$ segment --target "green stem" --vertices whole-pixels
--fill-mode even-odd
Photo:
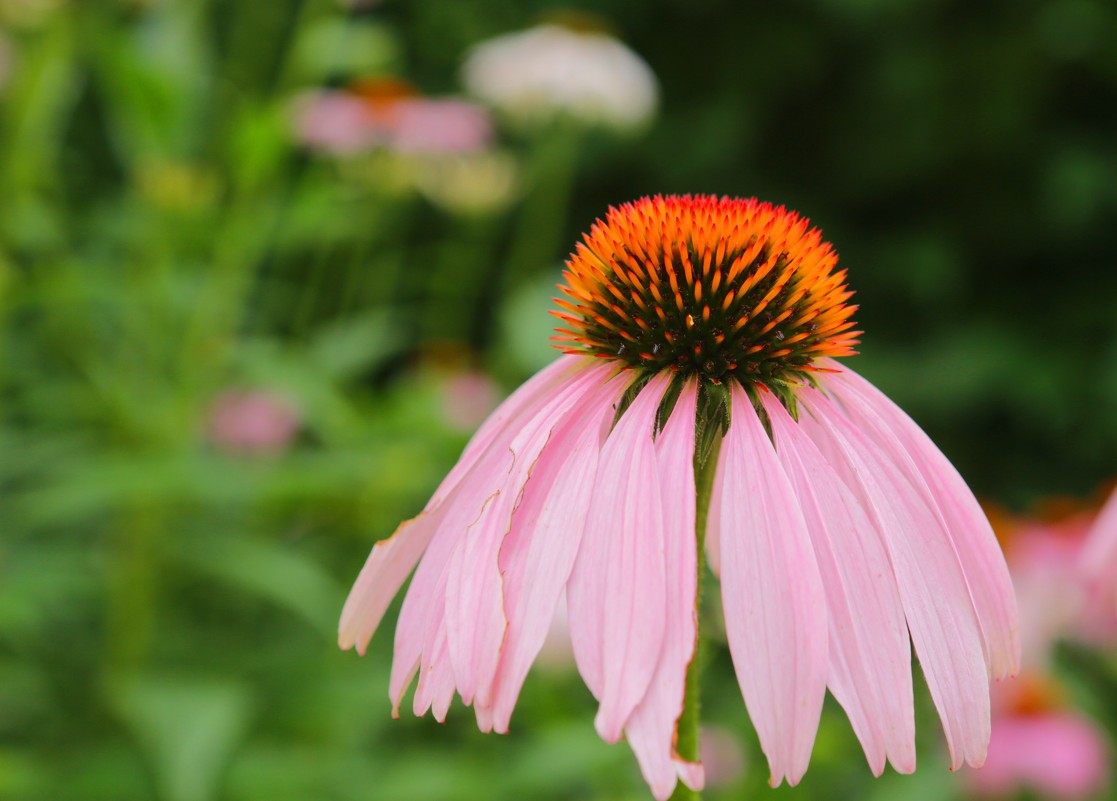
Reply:
[[[689,761],[698,761],[700,757],[700,681],[704,653],[699,614],[696,626],[696,643],[694,655],[687,671],[683,711],[677,723],[676,751],[680,757]],[[720,439],[716,439],[704,463],[698,463],[697,454],[695,461],[697,575],[695,605],[700,610],[705,569],[705,541],[713,486],[720,447]],[[690,789],[680,781],[669,801],[698,801],[702,793]]]

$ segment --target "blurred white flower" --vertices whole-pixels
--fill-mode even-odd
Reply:
[[[514,159],[506,153],[492,151],[466,155],[445,155],[441,157],[410,160],[416,187],[431,203],[453,213],[464,214],[484,214],[496,212],[503,208],[514,198],[518,185],[517,165]]]
[[[623,130],[639,127],[650,119],[657,105],[658,91],[656,78],[647,63],[618,40],[604,33],[575,31],[556,25],[544,25],[491,39],[477,46],[463,64],[463,80],[469,91],[498,109],[516,123],[526,125],[536,124],[563,113],[590,124],[599,124]]]

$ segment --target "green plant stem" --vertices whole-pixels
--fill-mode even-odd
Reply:
[[[700,757],[700,681],[704,658],[701,622],[701,615],[697,615],[695,651],[687,671],[683,711],[677,723],[676,751],[680,757],[689,761],[698,761]],[[695,463],[697,572],[695,604],[697,609],[701,608],[703,581],[705,570],[705,541],[713,486],[720,447],[720,439],[715,441],[704,464]],[[702,793],[692,790],[680,781],[669,801],[698,801]]]

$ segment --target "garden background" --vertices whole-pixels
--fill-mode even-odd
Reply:
[[[566,252],[608,205],[659,192],[756,196],[802,211],[835,245],[857,296],[862,355],[851,363],[924,425],[995,515],[1001,532],[1091,512],[1117,473],[1117,9],[1109,0],[794,0],[778,3],[687,0],[573,2],[561,9],[537,0],[398,0],[345,4],[323,0],[0,0],[0,798],[15,801],[343,801],[649,798],[629,750],[596,739],[592,699],[559,647],[530,677],[509,736],[483,736],[458,704],[446,724],[391,715],[386,691],[393,614],[362,659],[334,645],[340,603],[373,542],[419,510],[491,405],[550,359],[551,300]],[[646,61],[658,84],[656,108],[641,121],[618,123],[608,115],[470,110],[476,146],[404,143],[391,132],[345,134],[354,100],[375,117],[401,100],[469,98],[461,66],[481,41],[543,23],[611,33]],[[873,780],[841,710],[828,701],[811,768],[799,788],[772,790],[724,648],[710,650],[705,692],[714,798],[952,799],[976,792],[966,772],[947,773],[942,733],[919,680],[919,772]],[[1117,732],[1117,663],[1107,647],[1061,644],[1050,668],[1066,709]]]

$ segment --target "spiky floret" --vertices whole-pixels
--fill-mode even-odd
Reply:
[[[854,355],[857,342],[844,270],[836,270],[837,255],[808,220],[789,210],[756,200],[684,195],[649,197],[609,209],[604,221],[599,219],[569,257],[557,315],[565,324],[553,338],[565,353],[586,353],[620,362],[648,373],[669,369],[717,384],[733,376],[747,388],[759,382],[779,390],[807,379],[820,358]]]

